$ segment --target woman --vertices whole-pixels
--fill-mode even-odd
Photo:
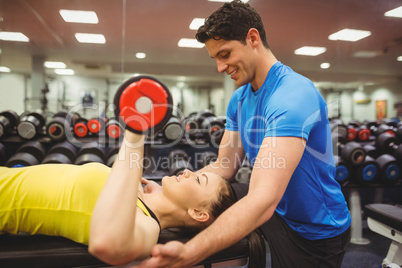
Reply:
[[[187,170],[179,176],[163,177],[161,187],[156,187],[155,183],[142,179],[142,165],[144,142],[144,136],[126,131],[124,141],[112,169],[100,164],[93,163],[80,166],[57,164],[41,165],[23,168],[10,168],[0,167],[0,232],[38,234],[61,236],[89,245],[89,252],[104,262],[114,265],[124,264],[134,260],[144,259],[150,255],[152,248],[157,242],[161,229],[173,227],[182,227],[199,230],[207,226],[224,210],[235,202],[235,196],[231,187],[225,180],[212,173],[195,174]],[[153,186],[155,190],[145,193],[142,189],[141,182]]]

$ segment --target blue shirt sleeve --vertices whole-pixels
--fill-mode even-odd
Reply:
[[[271,96],[270,105],[265,106],[265,114],[266,122],[265,137],[285,136],[300,137],[308,140],[309,134],[315,122],[320,121],[320,103],[313,84],[310,82],[303,79],[293,79],[290,81],[285,77],[282,81],[280,87],[284,87],[286,84],[286,88],[282,90],[278,90]]]

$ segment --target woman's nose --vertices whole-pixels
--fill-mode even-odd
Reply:
[[[189,177],[193,175],[193,172],[189,171],[191,170],[185,169],[183,173],[184,177],[187,178],[191,178]]]

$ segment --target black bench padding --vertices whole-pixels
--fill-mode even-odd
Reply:
[[[366,216],[383,223],[401,232],[402,232],[402,206],[397,205],[381,204],[370,204],[365,206],[364,211]]]
[[[66,267],[101,267],[108,266],[89,254],[85,245],[79,244],[65,238],[39,235],[11,235],[5,234],[0,236],[0,267],[38,267],[42,268],[53,267],[57,267],[61,268]],[[248,257],[248,239],[243,239],[230,247],[208,258],[199,264],[205,264],[244,258]],[[165,243],[172,240],[178,240],[184,242],[188,241],[195,234],[185,234],[168,230],[163,230],[158,243]]]

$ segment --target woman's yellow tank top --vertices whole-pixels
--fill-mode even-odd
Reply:
[[[15,234],[20,233],[49,235],[54,236],[63,236],[79,243],[88,244],[91,215],[99,195],[110,173],[110,167],[97,163],[91,163],[80,166],[64,164],[47,164],[28,167],[14,168],[0,167],[0,233],[5,232]],[[137,205],[146,215],[151,216],[141,201],[137,199]]]

